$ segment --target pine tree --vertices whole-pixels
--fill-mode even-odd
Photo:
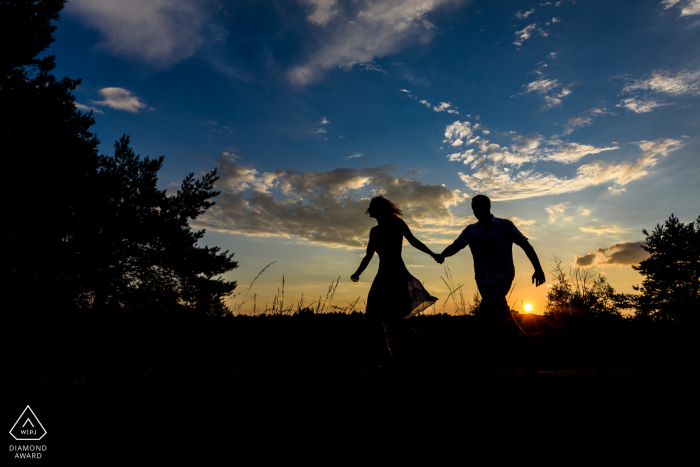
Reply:
[[[16,315],[43,313],[59,314],[74,306],[99,310],[154,309],[170,310],[179,306],[200,310],[204,314],[220,314],[224,309],[222,298],[236,287],[236,282],[223,280],[220,275],[238,265],[227,252],[219,253],[219,247],[197,247],[205,231],[192,232],[188,224],[212,205],[209,199],[219,193],[211,190],[217,178],[215,170],[196,181],[192,173],[184,180],[180,191],[173,197],[156,188],[157,175],[164,158],[142,160],[131,152],[127,136],[115,143],[115,157],[98,156],[99,140],[88,130],[95,122],[92,115],[77,111],[72,93],[82,80],[66,78],[59,81],[50,73],[55,67],[55,56],[38,57],[51,43],[64,0],[0,0],[0,37],[5,46],[0,61],[0,97],[3,118],[0,136],[6,179],[2,185],[2,196],[6,206],[5,249],[2,286],[5,303],[22,303],[8,311]]]
[[[220,193],[211,189],[218,178],[215,168],[200,180],[194,180],[194,174],[189,174],[175,195],[169,197],[165,190],[157,190],[157,173],[163,165],[164,156],[157,159],[141,158],[129,147],[129,138],[125,135],[115,145],[114,157],[100,156],[100,168],[92,191],[90,211],[74,239],[76,252],[84,259],[86,275],[81,278],[81,306],[100,310],[131,310],[142,309],[167,312],[182,306],[196,309],[207,315],[221,314],[225,309],[222,299],[236,288],[236,282],[223,280],[220,275],[238,266],[227,251],[219,254],[219,247],[200,247],[196,245],[206,231],[192,231],[188,223],[188,219],[195,219],[215,203],[208,200]]]
[[[658,223],[651,235],[643,229],[646,239],[644,249],[650,253],[649,257],[633,267],[645,277],[641,287],[635,286],[635,290],[641,290],[638,300],[638,316],[677,321],[685,321],[696,316],[700,307],[700,216],[693,222],[686,224],[682,223],[672,214],[662,227]]]
[[[57,21],[65,2],[61,0],[47,1],[14,0],[0,2],[0,37],[4,45],[0,65],[0,101],[2,105],[2,130],[0,140],[6,177],[2,185],[2,199],[7,207],[5,227],[5,255],[3,259],[3,295],[7,298],[31,297],[35,303],[59,308],[69,301],[76,279],[71,252],[67,244],[76,207],[83,197],[87,179],[97,170],[97,147],[99,141],[88,129],[95,123],[92,115],[79,112],[75,107],[72,92],[80,83],[80,79],[63,78],[60,82],[50,73],[55,66],[55,56],[38,57],[54,40],[52,34],[57,27],[51,21]]]

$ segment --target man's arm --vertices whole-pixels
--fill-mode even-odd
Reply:
[[[456,242],[454,242],[444,249],[442,253],[434,255],[434,259],[440,264],[444,263],[444,258],[447,257],[452,256],[462,250],[466,245],[462,245]]]
[[[543,271],[536,253],[533,247],[529,244],[530,243],[526,241],[519,245],[524,251],[532,264],[535,270],[535,271],[532,277],[532,282],[536,284],[536,288],[541,285],[545,282],[545,275]]]

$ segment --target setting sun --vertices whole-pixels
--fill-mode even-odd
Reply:
[[[525,311],[529,312],[532,311],[532,305],[528,303],[529,304],[525,304],[524,307]]]

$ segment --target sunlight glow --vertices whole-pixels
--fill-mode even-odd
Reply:
[[[525,311],[529,311],[528,312],[532,311],[532,305],[528,303],[529,304],[525,304],[524,307]]]

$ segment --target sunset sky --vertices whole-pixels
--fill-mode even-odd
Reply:
[[[113,154],[114,141],[128,133],[135,151],[142,156],[166,156],[159,187],[174,191],[190,172],[198,174],[219,168],[217,204],[192,226],[208,229],[202,243],[233,251],[240,266],[227,274],[243,291],[266,264],[276,261],[254,284],[259,306],[270,303],[285,276],[285,303],[316,300],[340,276],[334,305],[366,297],[380,261],[376,256],[357,284],[349,280],[361,260],[373,220],[364,215],[370,196],[384,193],[399,203],[415,236],[438,253],[473,221],[469,199],[480,192],[492,198],[492,214],[512,220],[536,249],[550,284],[552,259],[559,256],[565,265],[597,266],[618,292],[630,292],[643,278],[629,266],[644,258],[642,229],[651,230],[673,213],[684,223],[700,215],[700,0],[573,1],[397,0],[202,1],[182,0],[69,0],[47,53],[56,54],[56,75],[84,79],[74,93],[79,109],[93,110],[102,154]],[[403,257],[409,269],[438,299],[437,312],[447,297],[444,267],[406,244]],[[542,313],[547,288],[531,285],[532,268],[523,251],[515,245],[516,286],[510,301],[532,303],[534,313]],[[469,299],[476,290],[471,253],[467,249],[445,262]]]

